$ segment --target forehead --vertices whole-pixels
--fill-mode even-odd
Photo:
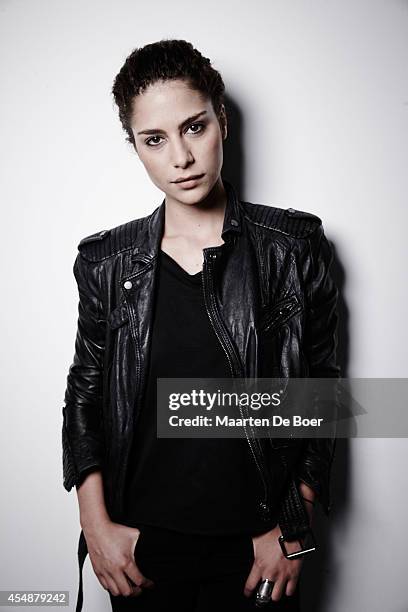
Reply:
[[[189,116],[197,113],[204,109],[210,112],[212,108],[210,99],[200,92],[192,88],[186,81],[180,80],[171,80],[167,81],[158,81],[153,84],[148,86],[145,91],[134,98],[132,108],[132,125],[142,129],[158,127],[157,122],[169,124],[175,122],[181,122]]]

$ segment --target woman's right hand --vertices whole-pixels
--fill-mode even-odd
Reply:
[[[127,526],[107,520],[83,529],[89,554],[94,571],[99,581],[105,589],[109,590],[112,595],[133,596],[139,596],[144,588],[152,588],[154,585],[153,581],[144,576],[137,566],[134,553],[140,533],[139,529]]]

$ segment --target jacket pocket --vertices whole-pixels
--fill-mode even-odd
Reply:
[[[259,326],[259,331],[269,335],[274,333],[281,326],[298,313],[303,310],[302,304],[294,293],[289,296],[281,300],[277,303],[273,305],[265,312],[261,318]]]
[[[107,321],[111,329],[116,329],[128,322],[128,313],[126,304],[122,303],[113,310],[108,317]]]

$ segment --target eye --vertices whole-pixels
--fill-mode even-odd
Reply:
[[[151,147],[154,147],[161,143],[157,143],[157,142],[152,144],[151,141],[153,141],[155,139],[160,139],[161,137],[157,135],[156,135],[149,138],[145,141],[145,145],[146,144]]]
[[[195,130],[191,133],[196,134],[201,132],[204,130],[205,126],[203,123],[191,123],[188,129],[190,129],[195,126],[200,128],[199,130]]]
[[[150,147],[156,147],[162,143],[159,141],[164,139],[159,135],[155,135],[146,139],[145,144],[149,146]],[[192,134],[198,134],[202,132],[205,128],[205,124],[199,122],[197,123],[193,123],[189,125],[188,130],[192,129],[193,128]]]

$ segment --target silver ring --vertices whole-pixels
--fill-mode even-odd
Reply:
[[[260,584],[257,591],[256,596],[256,606],[262,606],[270,602],[270,597],[272,593],[273,587],[275,583],[271,580],[267,579],[263,579]]]

